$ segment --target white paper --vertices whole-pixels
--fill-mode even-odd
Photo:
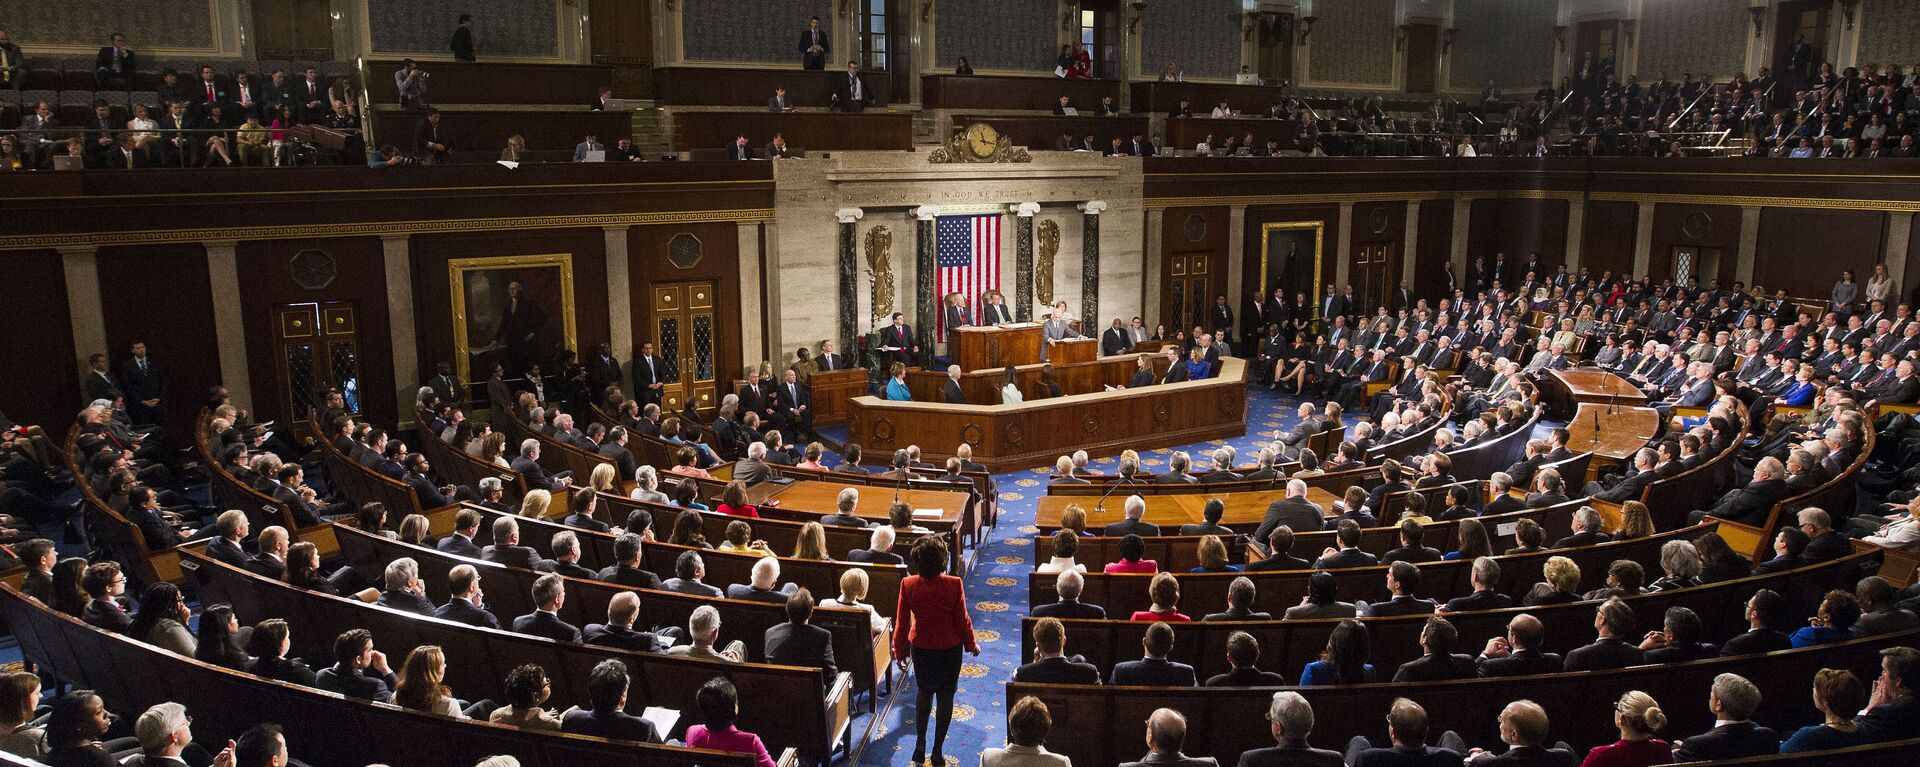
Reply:
[[[944,513],[942,509],[925,509],[915,508],[912,515],[915,519],[940,519]]]
[[[670,733],[680,717],[679,710],[660,707],[648,706],[639,717],[654,725],[657,733],[664,738]]]

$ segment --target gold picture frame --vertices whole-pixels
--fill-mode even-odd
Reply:
[[[499,329],[499,307],[504,306],[507,283],[523,282],[523,292],[536,303],[559,307],[559,318],[547,316],[543,325],[547,337],[537,343],[556,344],[555,352],[562,348],[578,351],[571,253],[450,259],[448,263],[449,289],[452,303],[455,367],[460,381],[471,382],[476,359],[486,358],[488,376],[492,362],[506,355],[497,338],[476,350],[471,343],[476,334],[494,337]],[[520,374],[509,365],[509,377]],[[543,375],[560,372],[543,370]]]
[[[1323,296],[1320,292],[1323,286],[1324,236],[1325,223],[1321,221],[1264,222],[1261,227],[1261,253],[1258,284],[1263,294],[1270,296],[1274,287],[1269,273],[1273,255],[1272,251],[1276,241],[1275,232],[1298,232],[1302,230],[1311,230],[1313,235],[1312,268],[1313,277],[1305,293],[1314,308],[1314,319],[1318,319]],[[1292,243],[1304,242],[1304,237],[1294,237]],[[1289,291],[1288,299],[1292,300],[1294,291]]]

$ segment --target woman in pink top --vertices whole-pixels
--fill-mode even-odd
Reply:
[[[689,747],[709,749],[754,755],[757,767],[776,767],[774,762],[758,735],[735,729],[734,723],[738,715],[737,689],[725,677],[715,677],[704,684],[696,693],[696,706],[705,723],[689,726],[685,741]]]
[[[683,446],[676,450],[674,457],[675,465],[669,468],[667,472],[701,478],[712,479],[711,475],[706,471],[694,465],[697,457],[693,447]]]
[[[715,511],[731,516],[757,519],[760,518],[755,507],[747,503],[745,483],[736,480],[730,482],[723,490],[721,502]]]
[[[1149,574],[1158,572],[1157,561],[1145,559],[1145,548],[1143,539],[1135,534],[1129,534],[1122,539],[1119,549],[1121,560],[1107,564],[1102,571],[1106,573],[1136,573]]]
[[[1130,620],[1148,622],[1164,621],[1173,622],[1184,622],[1191,621],[1190,617],[1178,612],[1177,607],[1180,592],[1178,581],[1171,573],[1159,573],[1154,576],[1148,589],[1152,600],[1151,609],[1147,611],[1137,611],[1132,614]]]

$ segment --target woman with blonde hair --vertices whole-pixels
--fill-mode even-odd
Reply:
[[[595,465],[589,476],[589,487],[596,492],[602,492],[613,493],[617,492],[615,486],[617,471],[613,465],[609,463]]]
[[[1218,535],[1206,535],[1201,537],[1197,545],[1197,557],[1200,565],[1189,571],[1195,573],[1241,572],[1245,569],[1241,565],[1229,564],[1226,546]]]
[[[429,521],[423,514],[408,514],[399,526],[398,541],[419,545],[433,545],[428,542],[430,536]]]
[[[472,709],[483,708],[492,709],[492,704],[483,702],[464,709],[444,683],[446,659],[443,651],[438,645],[421,645],[412,650],[399,670],[397,682],[393,695],[393,703],[402,707],[460,719],[472,718]]]
[[[823,560],[831,560],[827,547],[823,524],[817,521],[811,521],[804,524],[798,535],[796,545],[792,557],[796,559]]]
[[[796,464],[796,468],[818,471],[828,471],[828,468],[821,464],[820,460],[824,454],[824,446],[819,442],[810,442],[803,450],[802,460]]]
[[[542,518],[546,516],[552,500],[551,492],[543,489],[535,489],[527,492],[523,499],[518,515],[523,517]]]
[[[1630,500],[1622,503],[1622,521],[1620,529],[1613,536],[1613,540],[1624,540],[1647,537],[1655,532],[1648,507],[1642,501]]]
[[[870,626],[876,636],[890,629],[890,622],[879,614],[873,606],[865,601],[870,587],[870,579],[863,568],[853,567],[843,572],[839,579],[839,593],[837,597],[827,599],[821,602],[820,607],[834,607],[865,610],[869,615]]]
[[[1523,597],[1522,604],[1526,606],[1554,605],[1579,601],[1581,597],[1578,591],[1581,579],[1580,567],[1572,560],[1563,556],[1551,556],[1543,567],[1544,582],[1538,583]]]
[[[499,158],[500,161],[509,162],[520,162],[522,154],[526,151],[526,143],[522,135],[514,134],[508,138]]]
[[[775,556],[764,540],[754,540],[751,526],[743,520],[732,520],[726,526],[723,533],[725,540],[717,547],[718,551],[746,554],[758,557],[771,557]]]
[[[1667,718],[1651,695],[1635,690],[1623,694],[1614,706],[1614,719],[1620,738],[1616,743],[1593,748],[1582,763],[1582,767],[1641,767],[1672,763],[1674,759],[1669,742],[1652,736],[1667,725]]]
[[[1069,503],[1066,508],[1062,511],[1059,524],[1061,529],[1068,530],[1079,536],[1089,536],[1093,535],[1086,528],[1086,512],[1078,503]]]

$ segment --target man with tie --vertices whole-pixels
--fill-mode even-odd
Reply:
[[[573,156],[573,162],[588,162],[588,152],[605,152],[605,146],[599,142],[595,133],[590,132],[585,135],[584,140],[576,145]]]
[[[1350,313],[1351,308],[1346,302],[1345,297],[1335,292],[1334,285],[1329,282],[1325,287],[1325,297],[1322,301],[1321,318],[1323,323],[1328,322],[1337,317],[1343,317]]]
[[[773,112],[794,112],[795,108],[792,102],[787,97],[785,87],[776,87],[775,95],[768,101],[768,111]]]
[[[90,370],[83,380],[84,399],[88,402],[99,400],[111,400],[120,394],[120,386],[108,369],[108,357],[104,354],[95,353],[89,356]]]
[[[827,54],[830,50],[829,34],[823,29],[820,17],[814,16],[810,20],[808,29],[802,33],[798,48],[803,55],[803,70],[823,70]]]
[[[1126,353],[1132,349],[1133,345],[1123,325],[1123,321],[1116,317],[1112,322],[1110,329],[1102,333],[1101,350],[1102,355],[1108,356]]]
[[[835,85],[833,95],[833,108],[842,112],[862,112],[871,100],[870,94],[865,87],[860,72],[860,67],[858,61],[848,61],[846,75],[835,78]]]
[[[292,91],[294,100],[306,121],[316,120],[328,112],[328,100],[327,87],[318,77],[316,67],[309,66],[305,68],[303,78],[295,82]]]
[[[662,375],[667,372],[661,360],[654,355],[654,345],[650,340],[641,344],[640,349],[631,366],[634,379],[634,398],[643,406],[650,404],[657,404],[661,401]]]
[[[1013,317],[1004,302],[1004,296],[996,290],[987,294],[987,304],[983,310],[984,314],[982,320],[985,325],[996,325],[1013,322]]]
[[[200,79],[195,83],[193,94],[195,107],[204,122],[215,106],[227,107],[228,93],[219,86],[214,67],[204,64],[199,70]]]
[[[957,330],[973,325],[966,297],[963,293],[954,293],[949,296],[944,313],[943,320],[947,330],[947,343],[951,345],[955,341]]]
[[[800,381],[797,371],[790,368],[784,372],[784,381],[776,387],[776,406],[786,423],[798,429],[799,433],[810,437],[814,434],[810,390],[808,385]],[[796,442],[800,439],[795,437]]]
[[[429,165],[446,163],[450,158],[450,143],[441,125],[441,115],[439,111],[430,109],[423,120],[416,125],[415,135],[414,154],[420,163]]]
[[[912,356],[921,352],[914,338],[910,327],[905,324],[903,313],[896,312],[891,315],[891,324],[881,331],[881,348],[890,353],[890,361],[899,362],[904,365],[912,365]]]
[[[110,35],[110,46],[101,48],[96,56],[95,67],[96,90],[126,90],[133,77],[133,73],[136,69],[135,53],[126,46],[126,39],[123,34],[115,32]]]
[[[847,365],[844,359],[840,358],[834,350],[834,342],[830,339],[823,339],[818,346],[818,352],[815,358],[817,371],[824,372],[844,369]]]
[[[152,364],[143,341],[136,341],[131,346],[132,357],[122,364],[120,378],[130,420],[137,425],[162,423],[165,415],[161,408],[164,396],[165,382],[160,370]]]

